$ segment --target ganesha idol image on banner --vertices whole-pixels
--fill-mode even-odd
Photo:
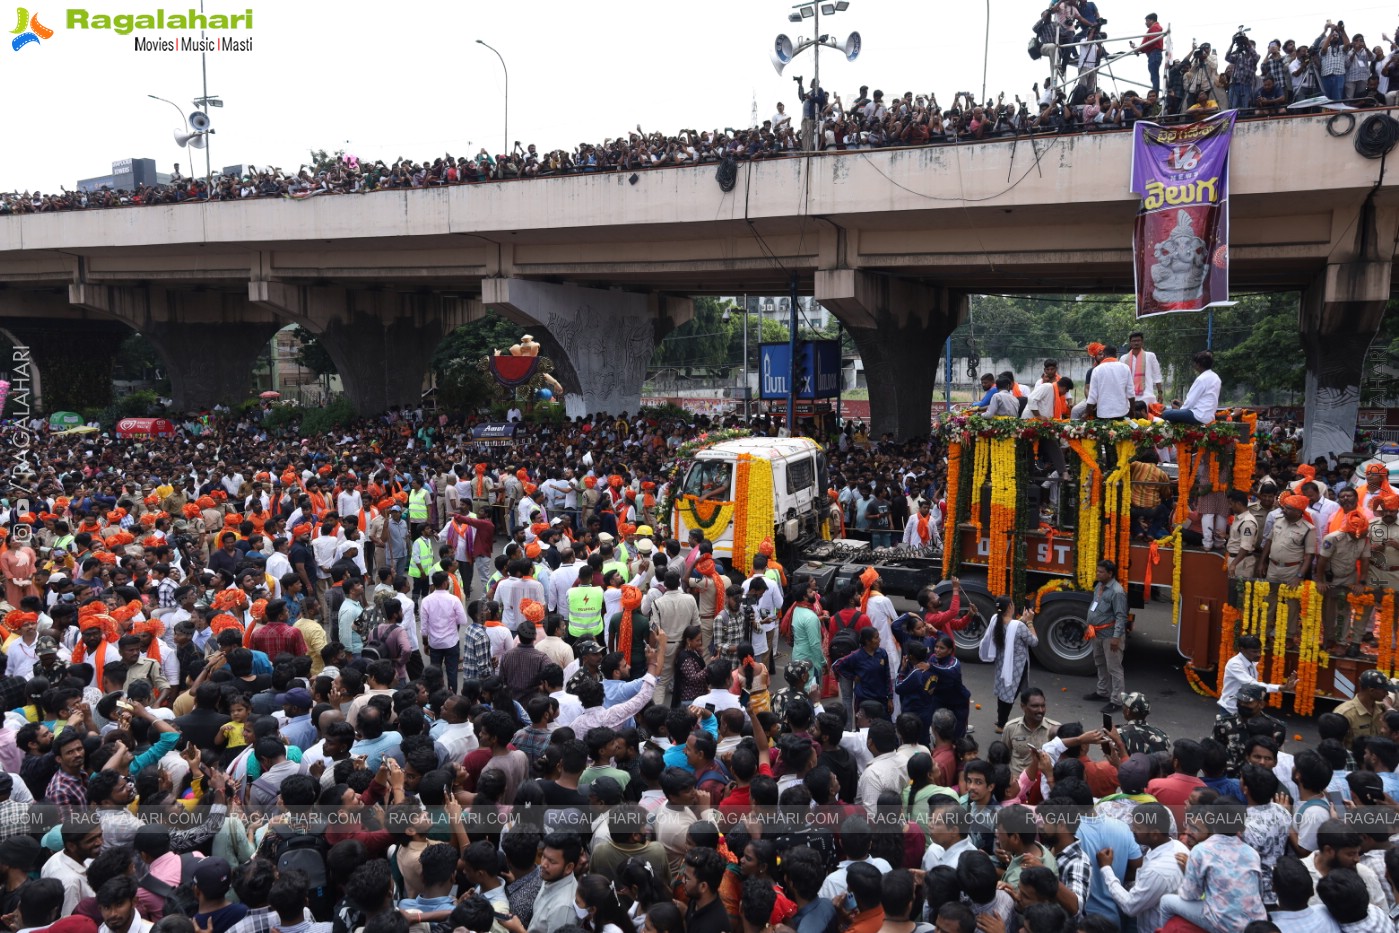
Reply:
[[[1215,301],[1227,297],[1227,279],[1220,283],[1220,298],[1213,297],[1212,278],[1227,276],[1227,237],[1219,236],[1212,239],[1222,244],[1215,249],[1209,237],[1200,234],[1223,230],[1223,208],[1218,205],[1199,205],[1140,215],[1137,220],[1138,227],[1136,259],[1139,294],[1139,314],[1146,315],[1166,312],[1198,310]]]

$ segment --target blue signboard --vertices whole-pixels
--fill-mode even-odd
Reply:
[[[841,362],[839,342],[834,340],[798,341],[797,348],[796,399],[834,398],[839,395]],[[789,343],[765,343],[760,346],[759,397],[763,399],[783,399],[788,396],[793,376]]]

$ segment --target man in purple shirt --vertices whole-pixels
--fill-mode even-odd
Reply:
[[[439,571],[432,575],[433,590],[422,602],[420,609],[421,629],[429,650],[431,665],[443,665],[447,685],[452,692],[456,692],[458,675],[460,644],[460,632],[469,622],[461,602],[448,588],[449,578],[445,572]]]

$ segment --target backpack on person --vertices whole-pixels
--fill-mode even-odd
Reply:
[[[399,628],[399,623],[382,623],[373,630],[371,639],[366,642],[366,647],[374,647],[381,657],[396,663],[402,658],[403,650],[398,639],[393,638],[394,631]]]
[[[353,630],[364,642],[369,642],[374,631],[384,624],[384,618],[383,604],[379,596],[372,597],[363,610],[351,625]]]
[[[277,855],[276,864],[279,874],[293,869],[304,873],[306,877],[308,905],[316,919],[328,916],[334,905],[323,851],[324,841],[317,835],[304,833],[285,837],[277,843]]]
[[[857,610],[846,609],[836,613],[835,618],[838,628],[835,634],[831,637],[828,647],[828,657],[832,663],[854,652],[859,646],[859,641],[854,625],[859,614]]]
[[[148,873],[138,884],[138,889],[144,890],[162,900],[163,916],[180,916],[193,917],[198,911],[198,898],[193,885],[194,872],[199,860],[191,853],[182,853],[180,857],[180,879],[178,885],[172,885]]]

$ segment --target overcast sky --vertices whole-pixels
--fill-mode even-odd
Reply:
[[[771,116],[779,99],[796,110],[795,76],[813,74],[810,50],[778,77],[768,60],[775,35],[811,35],[810,23],[788,24],[785,0],[717,0],[686,3],[450,2],[339,0],[207,0],[207,13],[254,11],[253,51],[208,54],[208,90],[227,101],[214,115],[213,165],[272,164],[293,172],[313,147],[387,160],[500,150],[504,142],[502,65],[477,39],[498,47],[510,67],[510,141],[536,142],[541,150],[601,141],[641,126],[666,131],[748,125],[755,98],[760,120]],[[0,190],[53,190],[108,171],[114,159],[151,156],[163,171],[189,161],[170,136],[180,119],[170,106],[145,95],[168,97],[186,111],[201,92],[200,54],[136,52],[131,35],[66,29],[66,9],[31,0],[28,5],[56,35],[15,52],[0,44],[0,81],[7,98],[7,126],[0,138]],[[862,83],[894,94],[934,91],[946,107],[957,90],[981,91],[987,4],[899,0],[851,0],[850,10],[822,20],[822,30],[841,40],[853,29],[863,34],[863,54],[852,64],[833,50],[821,55],[823,85],[851,101]],[[1393,5],[1373,4],[1334,9],[1303,0],[1251,4],[1198,0],[1120,3],[1100,2],[1110,36],[1138,34],[1145,14],[1154,10],[1174,31],[1176,48],[1183,52],[1194,37],[1223,48],[1241,21],[1253,27],[1252,37],[1314,40],[1328,14],[1363,32],[1372,46],[1396,25]],[[1026,95],[1045,72],[1025,51],[1039,3],[995,0],[991,5],[988,92]],[[160,0],[90,0],[89,13],[154,12]],[[1116,72],[1126,78],[1145,80],[1145,61],[1133,55]],[[188,9],[171,0],[168,13]],[[175,38],[178,31],[142,35]]]

